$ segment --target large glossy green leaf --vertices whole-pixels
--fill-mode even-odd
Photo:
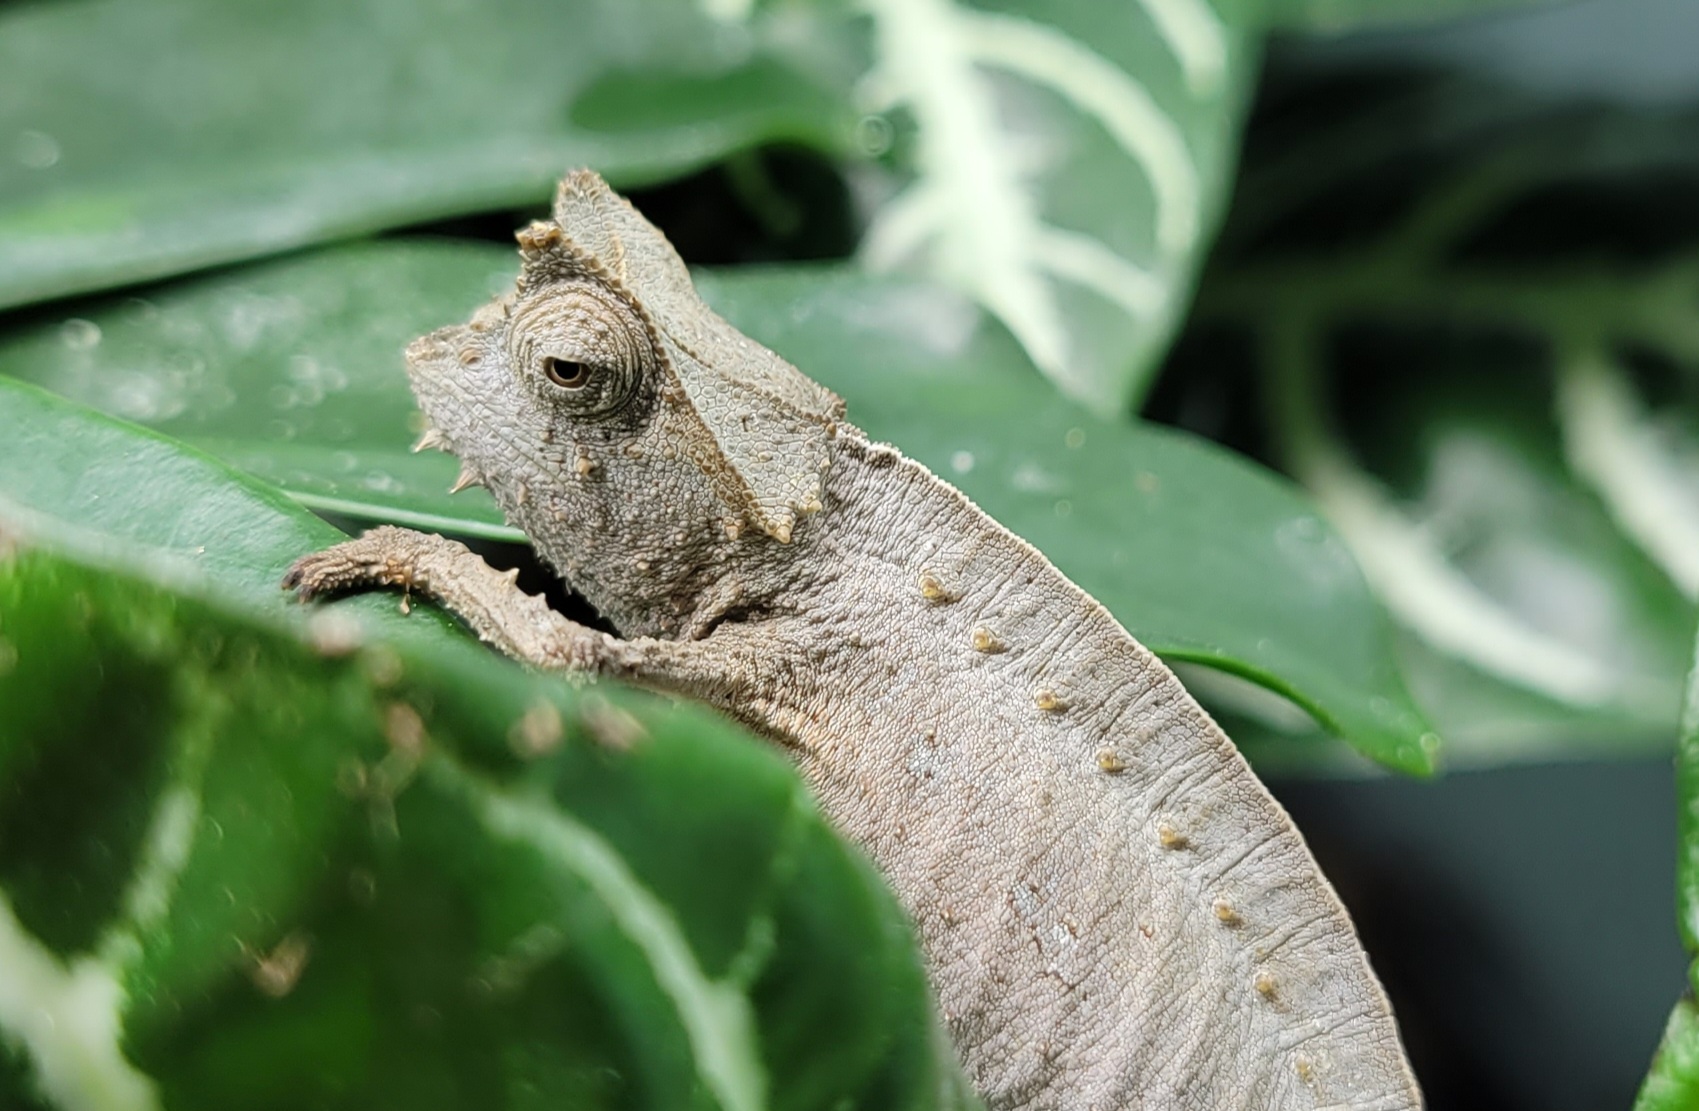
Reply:
[[[389,510],[393,520],[518,540],[483,489],[447,497],[457,466],[442,454],[411,455],[413,411],[399,352],[409,337],[459,317],[510,281],[516,265],[510,252],[440,241],[402,246],[365,246],[289,260],[88,308],[41,329],[14,334],[0,360],[0,370],[111,413],[185,439],[281,487],[315,508],[375,517]]]
[[[335,530],[213,460],[16,383],[0,382],[0,967],[0,1034],[12,1053],[0,1075],[0,1102],[39,1097],[77,1108],[517,1105],[674,1108],[953,1107],[955,1067],[935,1034],[920,965],[902,915],[865,863],[833,838],[792,773],[775,754],[705,714],[610,688],[577,689],[496,658],[423,610],[403,619],[391,598],[356,598],[309,617],[281,600],[276,577],[291,557],[335,538]]]
[[[731,319],[845,396],[852,420],[926,462],[1040,547],[1156,651],[1234,671],[1288,695],[1373,757],[1403,768],[1426,768],[1425,726],[1402,687],[1380,614],[1334,535],[1284,483],[1194,438],[1150,426],[1094,421],[1046,388],[1011,337],[968,301],[935,285],[880,280],[829,269],[703,275],[702,289]],[[412,409],[397,351],[413,335],[465,316],[513,267],[505,251],[437,243],[389,243],[301,258],[155,293],[148,301],[91,306],[0,346],[0,369],[184,437],[281,485],[315,506],[487,535],[504,535],[499,512],[486,497],[447,499],[455,464],[443,456],[406,454]]]
[[[448,0],[303,0],[285,5],[232,4],[211,0],[73,0],[0,9],[0,307],[118,285],[339,237],[452,215],[542,202],[564,169],[592,164],[620,183],[671,175],[749,144],[790,139],[836,150],[850,133],[842,111],[808,80],[753,55],[747,34],[709,19],[691,0],[657,0],[637,6],[616,0],[499,0],[471,5]],[[632,90],[588,123],[575,122],[574,100],[602,71],[640,66],[681,76],[677,87]]]

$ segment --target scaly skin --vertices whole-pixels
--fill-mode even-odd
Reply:
[[[437,444],[455,451],[547,558],[622,634],[614,637],[565,620],[452,540],[386,528],[299,561],[286,581],[303,595],[395,584],[438,599],[501,649],[536,666],[609,675],[706,701],[788,747],[832,820],[874,858],[916,922],[942,1013],[969,1076],[992,1109],[1411,1109],[1421,1105],[1386,1002],[1344,912],[1292,825],[1221,732],[1158,659],[1038,553],[924,468],[842,422],[838,401],[702,307],[665,239],[590,174],[564,182],[554,222],[521,232],[525,263],[517,289],[463,326],[432,333],[409,348],[410,375]]]

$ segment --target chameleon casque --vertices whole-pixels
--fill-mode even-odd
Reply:
[[[1421,1105],[1388,1005],[1345,912],[1295,829],[1222,732],[1163,664],[1045,558],[923,467],[845,423],[841,400],[707,309],[667,239],[589,171],[561,183],[553,215],[518,232],[523,264],[515,288],[460,324],[418,338],[405,352],[412,388],[431,426],[422,441],[461,458],[461,484],[484,483],[538,551],[619,633],[615,636],[569,621],[455,541],[387,526],[297,562],[284,582],[303,596],[392,584],[435,598],[504,652],[537,667],[615,677],[708,703],[786,747],[835,824],[873,857],[917,926],[939,1008],[969,1077],[991,1109],[1406,1109]]]

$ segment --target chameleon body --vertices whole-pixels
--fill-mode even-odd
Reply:
[[[424,441],[460,456],[464,483],[483,482],[543,556],[619,631],[617,637],[566,620],[452,540],[386,527],[298,562],[285,581],[305,596],[388,583],[435,597],[501,649],[535,666],[615,676],[710,703],[788,748],[833,822],[873,857],[915,920],[940,1010],[969,1077],[991,1109],[1409,1109],[1421,1104],[1386,1001],[1343,909],[1287,817],[1175,675],[1041,555],[923,467],[844,422],[840,400],[709,311],[665,238],[590,172],[562,183],[553,218],[519,232],[523,268],[514,290],[460,325],[417,339],[406,352],[414,392],[432,427]]]

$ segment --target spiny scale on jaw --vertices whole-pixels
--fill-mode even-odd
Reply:
[[[448,445],[447,441],[443,434],[435,426],[426,429],[412,447],[411,451],[416,454],[429,449],[446,450]]]
[[[463,462],[458,477],[448,491],[451,496],[471,487],[487,485],[484,480],[470,465]]]

